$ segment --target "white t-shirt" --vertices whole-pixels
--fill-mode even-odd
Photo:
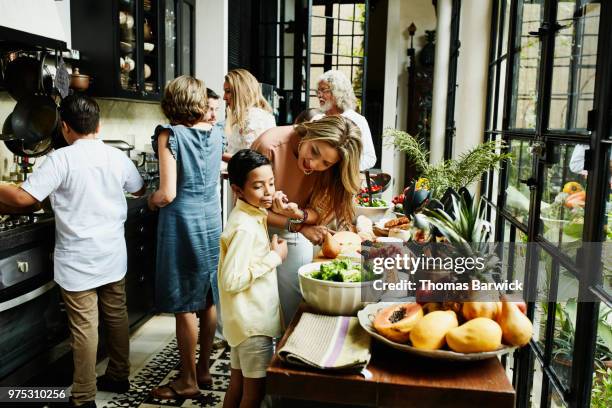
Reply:
[[[361,138],[363,147],[360,159],[360,165],[359,167],[361,171],[372,168],[376,163],[377,158],[370,129],[366,118],[350,108],[346,110],[341,115],[353,121],[361,131]],[[314,117],[313,120],[320,120],[325,114],[319,114]]]
[[[122,279],[127,270],[127,254],[124,236],[124,225],[127,215],[127,204],[124,191],[137,192],[143,187],[143,181],[132,161],[120,150],[106,145],[99,139],[79,139],[70,146],[52,152],[35,172],[20,186],[40,202],[49,196],[55,215],[55,226],[54,276],[57,283],[66,291],[80,291],[92,289]]]
[[[229,135],[227,135],[227,145],[226,152],[233,155],[242,149],[246,149],[250,147],[254,140],[258,138],[265,131],[276,126],[275,118],[273,114],[263,109],[255,107],[249,108],[246,123],[246,129],[240,131],[238,125],[233,126]]]

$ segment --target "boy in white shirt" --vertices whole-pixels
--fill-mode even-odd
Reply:
[[[98,386],[102,389],[117,392],[126,392],[129,388],[129,339],[124,277],[127,269],[127,253],[123,227],[127,216],[127,206],[124,190],[140,196],[146,191],[144,183],[132,161],[119,150],[105,145],[96,137],[100,129],[99,121],[100,113],[97,103],[87,96],[74,94],[65,98],[60,105],[62,132],[69,146],[52,152],[20,187],[4,186],[0,187],[0,202],[16,207],[32,206],[49,197],[55,216],[54,279],[60,287],[67,311],[71,334],[73,354],[75,365],[70,406],[95,407],[96,383],[95,365],[98,342],[98,302],[106,330],[107,348],[110,360],[105,375],[98,379]]]
[[[287,242],[274,235],[271,242],[268,241],[267,220],[267,210],[271,207],[275,191],[274,176],[269,160],[258,152],[248,149],[243,149],[234,154],[228,164],[229,179],[233,191],[238,199],[221,236],[218,279],[223,327],[223,334],[231,348],[231,375],[229,388],[225,396],[223,407],[259,407],[264,397],[266,370],[273,353],[272,338],[281,335],[281,318],[276,269],[287,256]]]

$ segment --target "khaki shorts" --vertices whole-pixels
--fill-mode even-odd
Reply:
[[[271,337],[265,336],[254,336],[248,338],[236,347],[231,347],[230,354],[230,362],[231,368],[241,370],[243,377],[250,378],[265,378],[267,369],[273,354],[273,342]]]

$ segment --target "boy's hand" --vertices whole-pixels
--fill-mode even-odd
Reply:
[[[286,240],[278,238],[279,237],[275,234],[274,234],[271,240],[271,249],[277,253],[280,256],[283,261],[286,259],[288,251],[287,244]]]

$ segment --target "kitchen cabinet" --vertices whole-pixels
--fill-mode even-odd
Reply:
[[[81,52],[79,66],[81,72],[93,76],[93,81],[87,93],[99,97],[159,101],[166,83],[180,74],[194,74],[194,30],[195,4],[193,0],[80,0],[71,2],[71,16],[72,46]]]
[[[128,258],[128,267],[126,277],[126,290],[127,304],[130,328],[133,330],[154,313],[154,291],[156,256],[157,213],[150,212],[146,206],[146,199],[139,199],[141,206],[129,209],[128,216],[125,226],[125,234]]]

